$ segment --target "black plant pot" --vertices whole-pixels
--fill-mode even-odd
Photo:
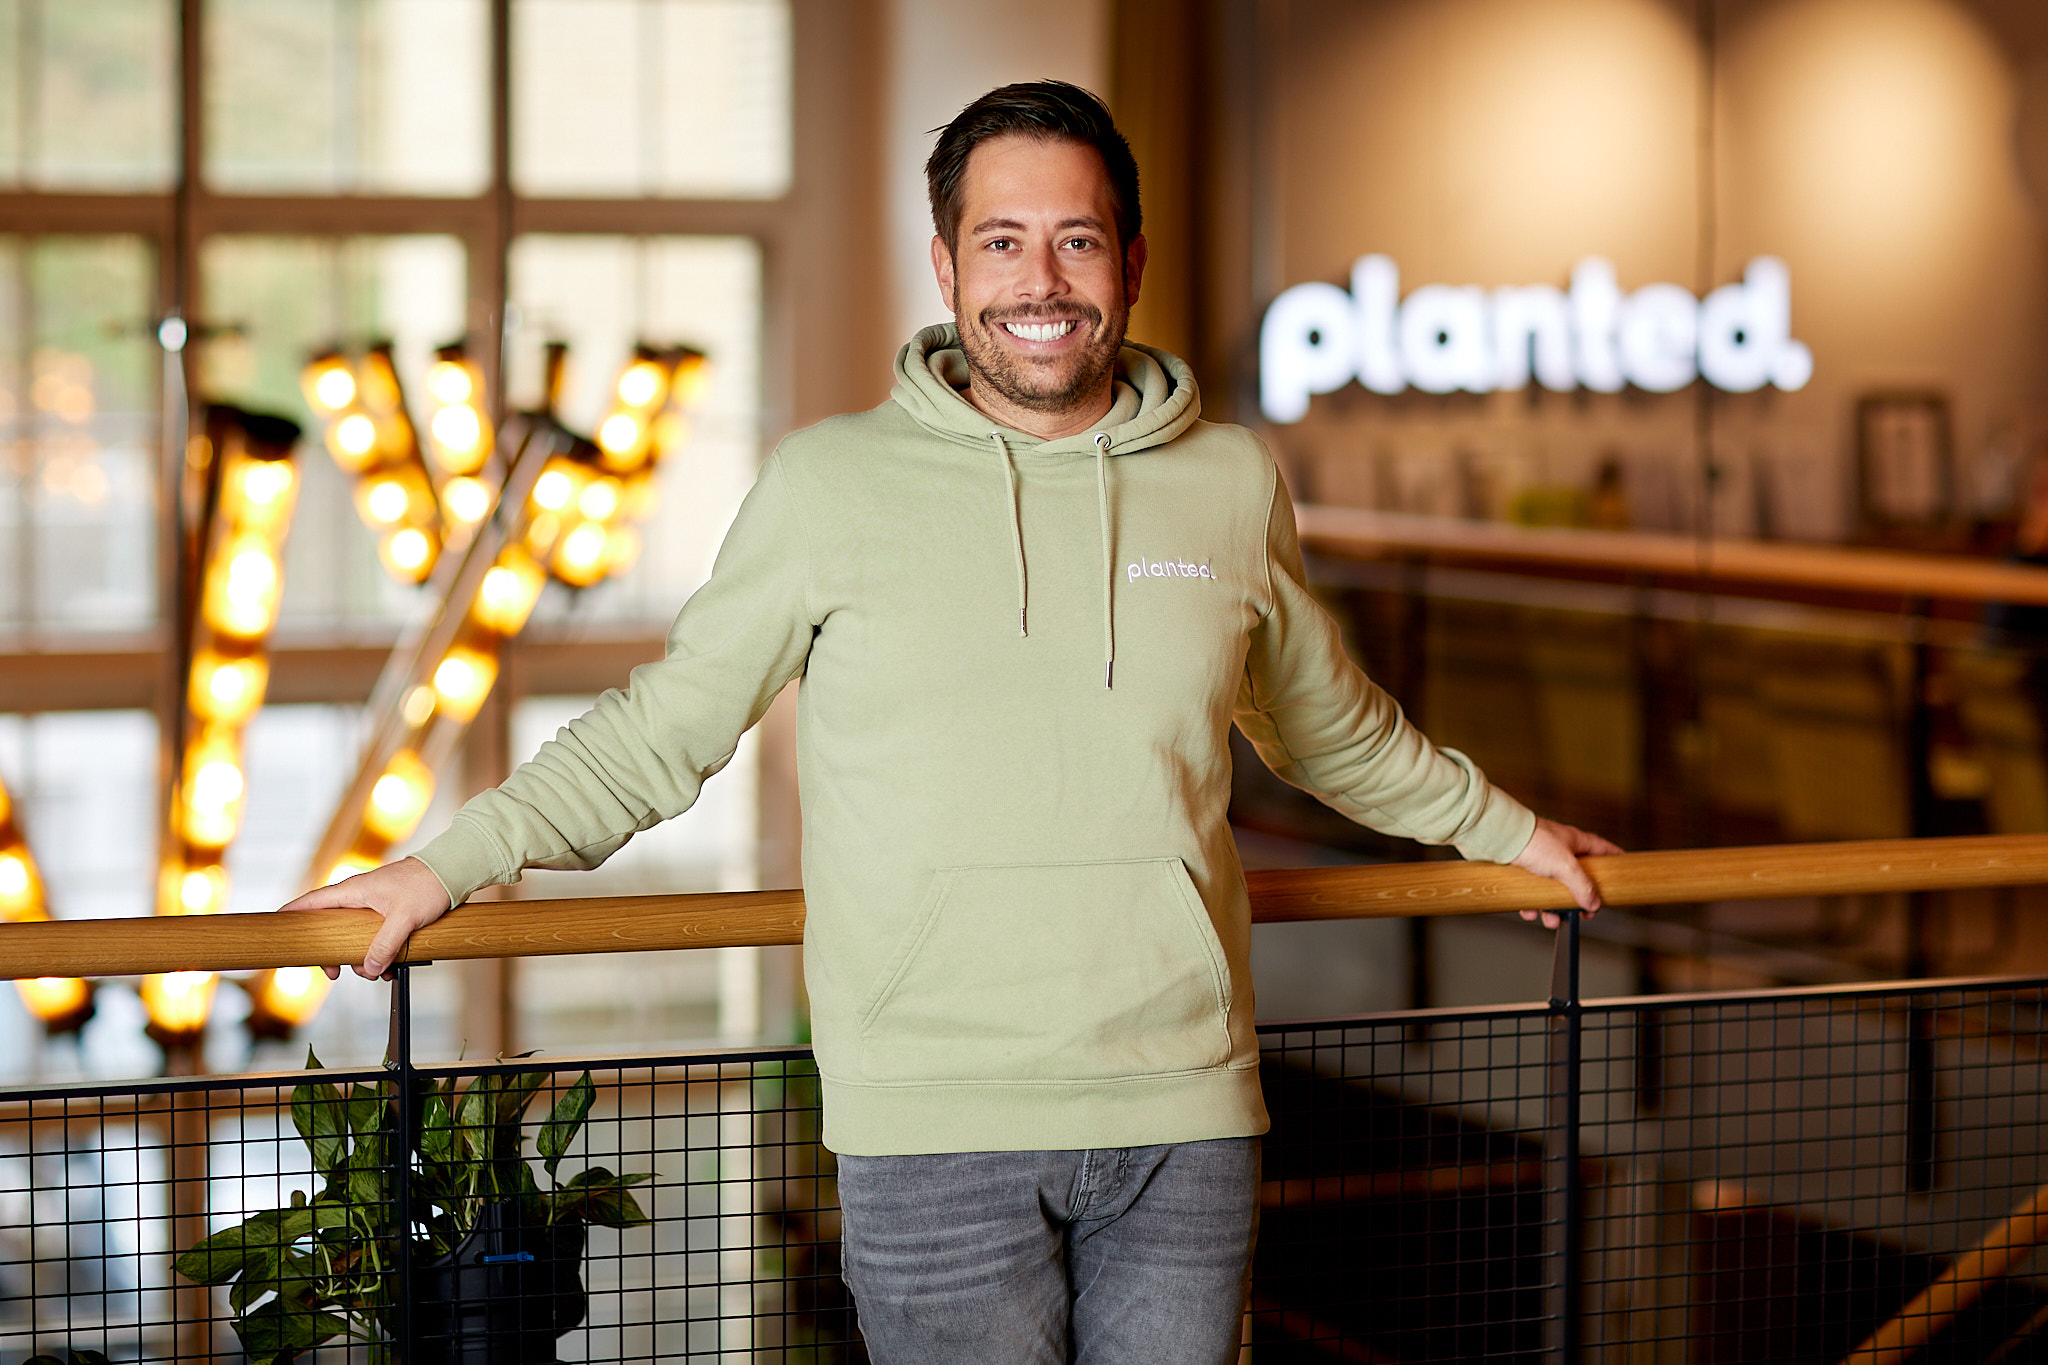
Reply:
[[[579,1276],[586,1231],[581,1221],[553,1227],[527,1225],[517,1198],[487,1203],[474,1230],[448,1254],[415,1264],[413,1273],[412,1354],[406,1365],[554,1365],[556,1338],[583,1322],[587,1299]]]

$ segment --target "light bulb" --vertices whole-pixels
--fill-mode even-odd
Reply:
[[[562,468],[550,468],[543,473],[534,485],[531,496],[535,505],[550,511],[561,511],[575,497],[575,479]]]
[[[637,361],[626,368],[620,377],[616,389],[619,400],[630,408],[645,408],[651,406],[660,396],[663,385],[663,370],[657,365],[645,360]]]
[[[598,444],[607,453],[615,456],[627,454],[638,444],[642,430],[640,420],[629,413],[615,413],[606,419],[600,426],[597,437]]]
[[[140,993],[152,1023],[162,1032],[176,1035],[197,1033],[205,1027],[218,977],[214,972],[187,971],[145,977]]]
[[[247,534],[227,543],[208,567],[201,609],[206,620],[220,634],[253,641],[267,633],[274,623],[281,580],[275,553],[262,537]]]
[[[443,505],[450,519],[459,523],[472,525],[481,521],[491,508],[492,492],[480,479],[464,476],[451,479],[442,488],[441,496]]]
[[[221,724],[239,724],[244,722],[260,707],[267,682],[267,662],[258,656],[228,659],[210,649],[200,651],[194,659],[189,704],[202,719]]]
[[[179,904],[184,913],[197,915],[215,913],[224,908],[226,899],[227,879],[225,869],[217,864],[187,870],[179,880],[178,896]]]
[[[396,843],[410,836],[424,813],[433,791],[434,775],[410,750],[401,750],[392,759],[373,786],[369,802],[364,812],[364,825],[369,831],[390,842]]]
[[[608,521],[618,510],[620,503],[620,486],[616,481],[608,478],[601,478],[592,481],[583,491],[578,500],[578,511],[587,519],[598,522]]]
[[[371,870],[377,866],[377,862],[371,859],[351,854],[336,862],[329,870],[324,885],[332,885],[364,872]]]
[[[590,586],[602,576],[608,535],[602,526],[587,522],[578,526],[565,537],[556,558],[556,568],[559,575],[573,586]]]
[[[49,1023],[77,1015],[85,1008],[90,998],[91,989],[87,982],[78,978],[42,977],[16,981],[17,991],[25,1006],[42,1022]]]
[[[490,692],[497,676],[497,661],[490,656],[465,647],[458,647],[451,650],[437,668],[433,677],[433,690],[441,710],[464,724],[473,719]]]
[[[232,841],[237,830],[246,783],[240,760],[239,738],[233,730],[223,727],[204,730],[187,750],[180,798],[183,831],[189,843],[204,848],[222,848]]]
[[[242,471],[240,481],[243,499],[255,507],[268,507],[291,490],[294,472],[289,462],[284,460],[250,461]]]
[[[470,613],[478,624],[503,636],[514,636],[523,628],[544,584],[545,574],[532,558],[517,550],[511,550],[502,555],[500,561],[486,573]]]
[[[25,895],[31,884],[26,860],[20,853],[9,851],[0,854],[0,898],[11,899]]]
[[[317,409],[330,413],[337,412],[352,403],[356,395],[356,385],[345,361],[338,356],[329,356],[315,361],[307,368],[303,381],[310,404]]]
[[[389,525],[399,521],[405,516],[410,500],[405,486],[396,479],[385,479],[374,482],[365,494],[365,505],[373,522],[380,525]]]
[[[464,404],[471,398],[475,387],[467,367],[459,361],[442,359],[429,368],[428,387],[435,399],[443,405]]]
[[[480,416],[474,409],[465,405],[443,407],[431,420],[430,430],[444,463],[467,470],[476,467],[469,461],[479,450],[482,442],[483,428]]]
[[[430,567],[436,548],[431,537],[420,528],[408,527],[399,530],[387,538],[385,548],[389,563],[406,578],[416,582],[423,578]]]
[[[322,972],[304,967],[285,967],[264,974],[256,988],[254,1006],[257,1011],[289,1027],[298,1027],[313,1017],[331,986]]]
[[[345,470],[351,472],[358,470],[375,449],[377,442],[377,425],[373,419],[362,413],[352,413],[339,420],[330,430],[328,443],[330,451]]]

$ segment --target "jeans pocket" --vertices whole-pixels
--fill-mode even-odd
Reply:
[[[870,1081],[1089,1080],[1187,1071],[1220,1065],[1229,1058],[1230,976],[1216,931],[1180,859],[1169,858],[938,868],[917,923],[861,1016],[862,1071]]]

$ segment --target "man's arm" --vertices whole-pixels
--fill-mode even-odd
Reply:
[[[807,543],[780,456],[771,458],[734,520],[707,583],[685,605],[670,630],[664,660],[635,669],[627,689],[608,692],[497,787],[467,802],[446,830],[413,856],[301,897],[287,909],[367,905],[387,918],[359,972],[380,975],[411,931],[431,921],[485,885],[515,882],[524,867],[594,868],[635,834],[689,808],[705,781],[728,763],[742,735],[805,664],[813,632]]]
[[[1576,859],[1578,855],[1620,851],[1604,838],[1538,817],[1487,781],[1476,765],[1455,750],[1439,749],[1406,720],[1397,704],[1345,654],[1337,626],[1307,589],[1291,502],[1276,472],[1268,523],[1269,609],[1250,635],[1245,676],[1236,705],[1235,721],[1275,773],[1363,825],[1426,843],[1455,845],[1466,858],[1513,864],[1563,883],[1586,911],[1599,908],[1598,893]]]

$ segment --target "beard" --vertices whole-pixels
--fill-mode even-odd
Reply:
[[[957,286],[953,300],[959,337],[974,386],[984,386],[1018,407],[1041,413],[1064,413],[1100,389],[1113,371],[1128,325],[1128,309],[1119,309],[1110,316],[1085,303],[1066,304],[1056,308],[1021,305],[1005,308],[989,307],[971,319],[962,311]],[[1072,318],[1087,337],[1085,344],[1061,356],[1024,357],[1006,348],[994,333],[1006,322],[1056,321]]]

